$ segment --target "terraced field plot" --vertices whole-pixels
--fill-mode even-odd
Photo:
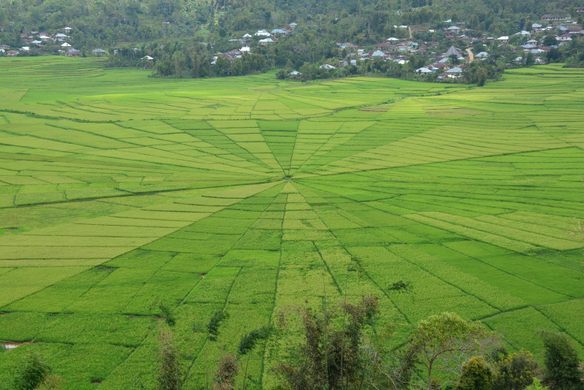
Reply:
[[[155,380],[160,303],[172,307],[178,320],[174,328],[188,388],[204,387],[210,381],[220,357],[237,349],[241,335],[275,321],[277,314],[307,300],[310,304],[371,293],[381,298],[384,323],[393,324],[398,332],[391,342],[399,345],[415,322],[437,312],[453,310],[470,319],[479,319],[502,335],[511,348],[526,348],[542,353],[537,333],[543,329],[562,330],[584,351],[584,230],[584,71],[550,66],[509,72],[503,81],[481,88],[407,82],[389,79],[357,78],[307,84],[276,82],[272,75],[206,80],[160,80],[138,70],[105,70],[93,60],[46,59],[2,59],[0,69],[0,343],[25,343],[16,349],[0,353],[0,389],[8,389],[12,370],[29,350],[41,353],[65,382],[66,389],[116,389],[151,388]],[[287,338],[263,342],[244,358],[246,369],[239,379],[248,388],[271,388],[276,384],[272,368],[281,357],[285,346],[298,340],[293,331]],[[207,324],[217,310],[228,313],[215,342],[209,339]],[[412,283],[413,295],[393,294],[389,287],[399,280]]]

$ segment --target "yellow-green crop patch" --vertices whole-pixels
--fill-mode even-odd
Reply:
[[[20,343],[17,349],[0,352],[0,390],[9,390],[12,370],[29,351],[39,352],[63,380],[64,390],[155,388],[158,353],[156,340],[162,305],[172,311],[184,383],[190,388],[205,387],[225,352],[236,352],[242,335],[277,321],[278,314],[299,305],[375,293],[380,299],[383,324],[391,324],[396,336],[390,341],[398,345],[416,322],[436,312],[456,310],[465,318],[479,320],[501,333],[510,348],[529,348],[542,356],[535,334],[544,329],[563,331],[584,353],[584,221],[584,71],[554,65],[507,72],[502,81],[479,88],[361,77],[305,84],[276,80],[273,74],[233,78],[190,80],[157,79],[138,69],[107,69],[94,59],[42,58],[0,59],[0,342]],[[295,321],[285,338],[261,340],[247,356],[238,384],[248,389],[271,389],[277,384],[273,368],[299,336]],[[208,323],[218,310],[227,313],[215,339],[209,337]],[[411,285],[411,294],[396,294],[391,285],[401,281]]]

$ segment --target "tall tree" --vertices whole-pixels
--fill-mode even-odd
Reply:
[[[475,354],[481,352],[495,340],[487,330],[477,323],[466,321],[456,314],[452,313],[442,313],[428,318],[419,323],[410,340],[410,348],[418,351],[420,362],[426,371],[423,377],[426,388],[432,389],[435,384],[435,374],[437,370],[445,372],[454,370],[455,375],[466,359]]]
[[[565,335],[556,333],[543,333],[543,339],[545,350],[545,365],[546,369],[544,382],[556,390],[580,390],[584,389],[584,383],[582,380],[582,374],[579,369],[579,361],[577,352],[571,344]]]

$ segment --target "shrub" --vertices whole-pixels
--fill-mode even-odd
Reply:
[[[548,390],[548,388],[546,386],[542,385],[541,381],[539,379],[535,378],[533,382],[530,386],[526,387],[525,390]]]
[[[413,289],[412,283],[408,281],[399,280],[399,281],[392,283],[388,288],[388,290],[400,293],[411,293]]]
[[[218,336],[219,332],[219,328],[221,324],[228,316],[228,314],[223,311],[216,311],[213,315],[208,324],[208,326],[209,338],[212,340],[216,340]]]
[[[174,326],[176,322],[174,315],[170,307],[169,307],[163,303],[162,302],[159,306],[161,316],[169,326]]]
[[[31,354],[26,358],[16,375],[14,386],[15,390],[33,390],[39,387],[45,380],[51,371],[48,365],[36,354]]]
[[[158,376],[158,390],[180,390],[181,386],[180,369],[177,353],[173,342],[171,330],[164,328],[160,330],[159,337],[160,359],[160,366]]]
[[[222,359],[215,377],[214,385],[213,386],[213,390],[230,390],[235,389],[235,383],[239,368],[236,357],[232,355],[225,355]]]
[[[525,351],[521,351],[504,357],[497,362],[497,371],[495,381],[493,386],[494,390],[523,389],[532,384],[537,374],[538,366],[531,353]]]
[[[265,339],[269,337],[272,331],[272,326],[266,326],[261,328],[254,330],[246,334],[241,338],[239,348],[239,354],[244,355],[248,352],[253,349],[257,341]]]
[[[50,375],[45,378],[45,379],[41,385],[36,388],[36,390],[58,390],[62,388],[62,382],[63,382],[61,377],[54,375]]]
[[[462,369],[462,373],[457,388],[459,390],[490,390],[492,387],[494,377],[493,370],[483,357],[471,357],[464,365]]]

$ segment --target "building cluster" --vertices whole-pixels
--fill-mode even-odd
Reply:
[[[73,28],[67,26],[54,33],[35,31],[26,32],[21,34],[21,41],[23,45],[19,47],[12,47],[0,43],[0,56],[6,56],[13,57],[25,55],[48,54],[59,54],[74,57],[81,56],[81,51],[73,47],[73,41],[71,35]],[[93,56],[104,56],[108,54],[106,50],[99,48],[90,51]]]
[[[584,36],[584,31],[581,25],[568,17],[557,17],[546,15],[538,23],[534,23],[525,30],[519,31],[510,35],[496,36],[481,34],[464,27],[464,23],[456,24],[449,20],[444,22],[444,27],[440,29],[432,29],[409,26],[395,26],[397,31],[406,29],[408,38],[390,37],[374,46],[363,47],[347,42],[337,44],[340,53],[338,61],[321,65],[321,69],[332,70],[338,67],[355,66],[364,61],[391,61],[401,65],[407,64],[414,54],[427,59],[427,64],[414,70],[417,74],[442,80],[454,80],[462,77],[468,64],[477,61],[486,61],[496,52],[512,53],[514,57],[509,58],[509,65],[522,65],[529,61],[535,64],[545,64],[547,52],[567,44],[579,36]],[[293,77],[302,76],[299,72],[295,71],[288,76]],[[414,36],[425,38],[416,40]]]
[[[291,23],[283,28],[276,28],[269,31],[266,29],[261,29],[252,34],[246,33],[239,38],[230,39],[230,43],[236,43],[242,46],[238,49],[234,49],[226,52],[217,53],[213,58],[212,64],[216,64],[219,58],[223,58],[230,61],[241,58],[243,55],[251,53],[253,44],[256,44],[262,46],[267,46],[276,43],[282,37],[288,36],[294,32],[297,27],[297,23]]]
[[[339,43],[338,47],[344,54],[339,62],[339,66],[357,65],[359,62],[371,60],[392,61],[404,65],[412,55],[418,55],[428,59],[427,64],[414,70],[420,75],[436,77],[438,79],[457,79],[463,76],[466,65],[476,61],[484,61],[490,58],[492,51],[503,50],[517,54],[510,62],[516,65],[524,64],[530,55],[534,64],[544,64],[546,60],[546,52],[569,43],[578,36],[584,36],[583,27],[568,17],[554,17],[546,14],[539,23],[533,23],[528,30],[519,31],[513,34],[496,37],[478,33],[447,20],[443,29],[416,30],[426,39],[418,41],[411,38],[413,27],[399,26],[399,28],[407,28],[410,33],[408,38],[389,37],[385,42],[380,43],[373,48],[365,49],[349,43]]]
[[[512,55],[506,57],[509,65],[536,64],[546,64],[547,53],[569,43],[578,36],[584,36],[584,31],[581,25],[569,16],[543,15],[541,19],[522,30],[509,35],[492,36],[474,31],[466,27],[464,22],[455,23],[451,20],[444,21],[439,28],[399,25],[394,26],[395,35],[375,45],[361,46],[348,42],[337,43],[340,55],[319,66],[323,70],[334,70],[340,67],[357,66],[365,61],[374,61],[393,62],[400,65],[408,64],[414,56],[426,61],[425,65],[415,69],[416,74],[441,80],[461,78],[469,64],[475,61],[486,61],[494,54],[507,53]],[[69,56],[80,56],[81,52],[73,47],[71,37],[72,27],[64,27],[58,32],[52,33],[33,31],[21,35],[23,46],[15,48],[0,44],[0,55],[11,56],[51,53]],[[260,46],[274,45],[282,38],[294,33],[297,27],[296,22],[271,30],[261,29],[229,41],[240,48],[214,54],[212,64],[216,64],[220,58],[230,61],[238,59]],[[97,48],[91,51],[91,55],[105,57],[108,53],[105,49]],[[147,63],[154,61],[152,57],[147,56],[141,59]],[[302,76],[298,71],[294,71],[288,76],[293,77]],[[584,13],[584,9],[577,9],[577,13]]]

